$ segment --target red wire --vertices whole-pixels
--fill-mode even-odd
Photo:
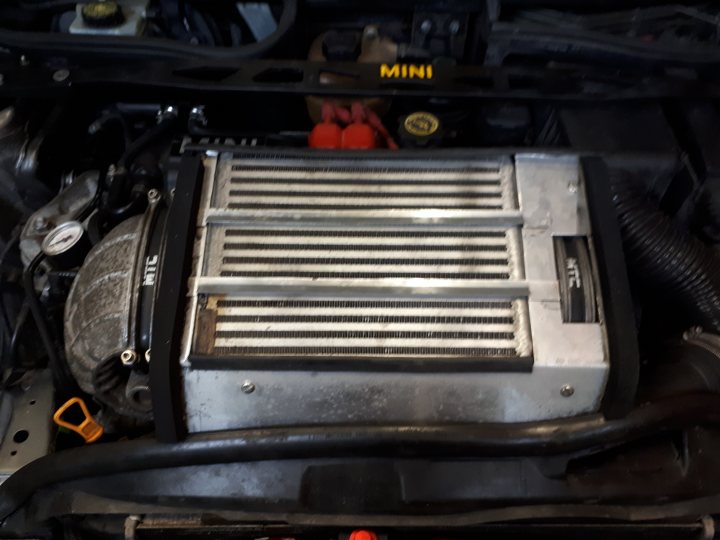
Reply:
[[[350,110],[332,103],[330,100],[325,100],[322,106],[322,118],[324,122],[339,122],[343,124],[358,123],[368,123],[380,136],[385,142],[388,149],[397,150],[399,147],[387,129],[378,115],[360,101],[356,101],[352,103]]]
[[[368,122],[384,139],[388,148],[394,150],[400,149],[386,128],[377,114],[368,107],[364,107],[364,109]]]

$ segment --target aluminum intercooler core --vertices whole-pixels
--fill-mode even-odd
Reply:
[[[582,238],[592,258],[592,241],[583,186],[574,157],[527,156],[481,158],[451,153],[442,157],[406,156],[379,158],[355,154],[326,157],[226,153],[207,157],[181,361],[187,424],[192,432],[266,425],[390,421],[523,421],[571,415],[598,409],[608,371],[601,304],[590,303],[597,316],[590,322],[567,322],[558,280],[576,276],[572,263],[557,262],[557,238]],[[583,271],[582,280],[594,281],[593,272]]]

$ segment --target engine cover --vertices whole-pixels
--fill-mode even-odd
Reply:
[[[185,422],[190,433],[270,425],[400,422],[521,422],[570,416],[599,410],[610,368],[602,296],[596,276],[596,259],[585,188],[576,157],[535,155],[496,156],[448,151],[429,154],[328,154],[236,152],[206,154],[192,271],[189,282],[180,366]]]

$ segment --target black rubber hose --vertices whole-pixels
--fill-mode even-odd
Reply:
[[[491,31],[488,40],[488,61],[501,65],[506,58],[514,55],[523,56],[544,56],[554,58],[589,59],[593,61],[615,65],[622,63],[640,64],[644,66],[675,65],[706,67],[717,65],[720,61],[720,48],[715,46],[650,43],[638,39],[573,28],[546,28],[541,26],[506,23],[495,23]]]
[[[612,187],[613,197],[622,234],[625,254],[628,264],[637,276],[660,294],[666,295],[706,329],[720,334],[720,257],[710,248],[693,236],[680,229],[673,221],[634,187],[626,182],[613,182]]]
[[[72,34],[57,34],[38,32],[28,32],[0,29],[0,47],[22,54],[52,55],[54,57],[119,58],[125,60],[193,60],[236,61],[261,57],[270,52],[286,38],[294,26],[298,8],[298,0],[283,0],[283,9],[275,32],[261,41],[232,48],[200,46],[165,39],[118,36],[88,36]]]
[[[144,150],[150,145],[154,144],[171,131],[177,119],[176,114],[168,114],[154,126],[148,130],[130,144],[126,149],[119,161],[120,165],[125,168],[126,172],[130,174],[132,164],[139,155]]]
[[[10,341],[8,355],[8,359],[4,366],[6,368],[15,369],[17,366],[17,361],[20,337],[25,326],[25,325],[29,311],[29,303],[27,298],[23,303],[19,312],[15,326]]]
[[[605,420],[601,414],[542,422],[420,426],[414,425],[282,427],[211,433],[191,436],[184,442],[166,444],[150,439],[97,444],[51,454],[26,465],[0,485],[0,519],[6,518],[41,488],[60,482],[135,471],[224,463],[286,459],[374,456],[431,457],[549,456],[626,443],[665,431],[720,424],[720,395],[697,394],[665,399],[639,407],[621,419]]]
[[[34,280],[36,271],[45,258],[45,256],[41,251],[32,261],[25,270],[23,274],[23,283],[29,308],[35,322],[39,336],[48,357],[48,362],[55,384],[56,389],[65,393],[76,393],[77,385],[73,377],[62,353],[58,351],[45,317],[41,303],[35,291]]]

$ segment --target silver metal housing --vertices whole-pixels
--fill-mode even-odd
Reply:
[[[553,244],[553,236],[591,236],[583,186],[576,157],[532,155],[480,159],[452,154],[442,159],[306,158],[221,155],[207,157],[182,359],[187,421],[191,432],[273,425],[362,422],[519,422],[571,416],[598,410],[608,372],[602,312],[598,324],[563,324]]]

